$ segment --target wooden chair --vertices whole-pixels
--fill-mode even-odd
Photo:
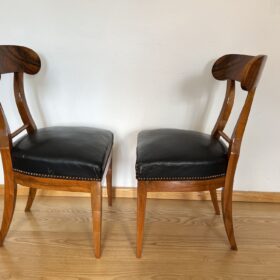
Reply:
[[[93,241],[95,249],[95,255],[98,259],[101,254],[100,242],[101,238],[102,200],[102,189],[101,182],[105,174],[107,181],[108,203],[112,206],[112,162],[111,158],[113,141],[113,134],[109,131],[99,129],[83,127],[53,127],[37,129],[26,102],[23,80],[24,73],[34,75],[40,70],[41,64],[39,56],[32,50],[21,46],[0,46],[0,74],[14,73],[14,94],[18,110],[24,125],[11,134],[3,109],[0,104],[0,146],[4,172],[5,188],[3,220],[0,235],[0,245],[2,246],[9,229],[12,219],[16,202],[17,184],[30,187],[29,195],[25,211],[30,211],[37,189],[44,189],[79,192],[87,192],[91,194],[92,215],[93,223]],[[13,138],[25,130],[28,132],[13,143]]]
[[[237,250],[232,219],[232,196],[234,176],[239,156],[242,139],[259,79],[266,60],[266,55],[252,56],[231,54],[223,56],[216,61],[212,69],[213,76],[218,80],[227,80],[227,88],[224,102],[219,116],[211,135],[198,132],[173,129],[143,130],[138,136],[136,168],[136,177],[138,181],[137,216],[137,257],[141,257],[142,251],[143,234],[147,192],[172,192],[209,191],[216,214],[220,214],[217,199],[216,189],[222,188],[222,210],[224,223],[228,239],[232,250]],[[240,82],[242,89],[247,92],[247,97],[231,137],[227,136],[224,131],[234,103],[235,91],[235,82]]]

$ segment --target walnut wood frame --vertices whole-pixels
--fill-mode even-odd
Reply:
[[[228,164],[225,176],[209,180],[181,181],[160,181],[138,180],[137,197],[137,244],[136,255],[139,259],[142,254],[145,213],[147,196],[147,192],[190,192],[209,191],[216,214],[220,214],[217,198],[216,189],[222,188],[222,209],[224,225],[230,245],[232,250],[237,250],[237,245],[235,240],[232,216],[232,197],[234,177],[239,156],[243,136],[252,104],[256,88],[266,61],[267,57],[263,55],[256,56],[238,55],[225,55],[216,61],[212,69],[213,76],[218,80],[227,80],[227,88],[224,102],[221,111],[211,135],[218,139],[221,137],[228,143]],[[241,82],[241,88],[247,92],[247,96],[231,137],[228,136],[223,132],[229,118],[234,103],[235,93],[235,81]]]
[[[31,176],[16,172],[13,169],[11,153],[13,144],[12,139],[25,130],[30,134],[36,132],[36,126],[28,107],[25,97],[23,79],[23,74],[26,73],[34,75],[39,72],[41,65],[39,56],[32,50],[24,47],[16,46],[0,46],[0,74],[14,73],[14,94],[18,110],[24,125],[11,134],[2,106],[0,104],[0,145],[4,174],[4,186],[5,190],[4,199],[4,207],[2,223],[0,234],[0,246],[2,246],[9,229],[12,220],[16,202],[17,188],[17,184],[19,184],[30,187],[28,199],[25,211],[30,211],[33,202],[36,195],[37,189],[46,189],[79,192],[86,192],[91,194],[92,219],[93,229],[93,240],[96,258],[101,257],[101,233],[102,211],[102,190],[101,181],[77,180],[71,180],[47,178]],[[112,157],[110,153],[104,176],[106,173],[108,200],[109,207],[112,205]]]

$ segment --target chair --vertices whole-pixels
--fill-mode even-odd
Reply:
[[[220,114],[211,135],[199,132],[175,129],[168,129],[146,130],[139,133],[137,146],[136,177],[138,181],[137,196],[137,257],[141,257],[147,192],[190,192],[209,191],[216,214],[220,214],[217,198],[216,189],[222,188],[222,210],[224,223],[228,239],[232,250],[237,250],[232,219],[232,196],[234,176],[240,152],[241,143],[253,100],[256,88],[266,60],[266,55],[252,56],[231,54],[223,56],[216,61],[212,69],[212,73],[215,79],[228,81],[225,98]],[[235,91],[235,82],[240,82],[242,89],[247,92],[247,97],[231,137],[227,136],[224,131],[234,103]]]
[[[14,73],[14,93],[17,107],[23,123],[15,132],[11,133],[2,107],[0,104],[0,146],[3,165],[5,186],[3,220],[0,235],[0,245],[2,245],[10,227],[16,202],[17,184],[30,187],[26,211],[30,211],[37,189],[44,189],[90,193],[91,197],[93,232],[93,239],[96,259],[101,256],[100,242],[101,238],[102,192],[101,182],[105,174],[107,181],[108,203],[112,206],[112,156],[113,134],[109,131],[100,129],[84,127],[52,127],[37,129],[28,107],[25,96],[23,79],[24,73],[33,75],[40,71],[41,64],[39,56],[32,50],[26,47],[2,45],[0,49],[0,74]],[[15,141],[12,139],[25,130],[28,132]]]

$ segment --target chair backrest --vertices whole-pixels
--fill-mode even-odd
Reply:
[[[18,110],[24,125],[19,128],[15,132],[11,133],[1,104],[0,105],[0,148],[2,149],[11,148],[12,142],[12,138],[14,137],[26,129],[28,133],[32,133],[36,130],[36,126],[34,121],[30,113],[26,100],[24,91],[23,74],[25,73],[34,75],[39,72],[41,65],[40,59],[36,52],[28,48],[20,46],[0,45],[0,78],[2,74],[14,73],[14,94]]]
[[[20,46],[2,45],[0,47],[0,74],[12,73],[16,73],[16,72],[20,73],[35,74],[39,72],[41,65],[40,59],[36,52],[28,48]]]
[[[233,54],[229,54],[218,59],[214,64],[212,71],[213,76],[218,80],[227,80],[227,87],[225,99],[219,116],[211,135],[217,138],[221,137],[229,143],[229,157],[234,156],[238,158],[240,151],[241,144],[243,136],[249,115],[253,100],[257,85],[260,79],[267,57],[264,55],[252,56]],[[235,96],[235,82],[240,82],[242,89],[247,92],[247,96],[232,134],[230,137],[225,134],[224,130],[230,116],[234,102]]]

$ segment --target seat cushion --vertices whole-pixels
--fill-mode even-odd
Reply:
[[[224,176],[227,168],[227,148],[224,143],[206,134],[194,131],[190,131],[174,129],[159,129],[157,130],[146,130],[139,133],[137,147],[136,174],[137,180],[201,180]]]
[[[100,129],[83,127],[51,127],[39,129],[32,135],[25,135],[16,141],[13,146],[12,153],[13,167],[15,171],[35,176],[57,178],[79,180],[101,180],[113,145],[113,134],[109,131]]]

